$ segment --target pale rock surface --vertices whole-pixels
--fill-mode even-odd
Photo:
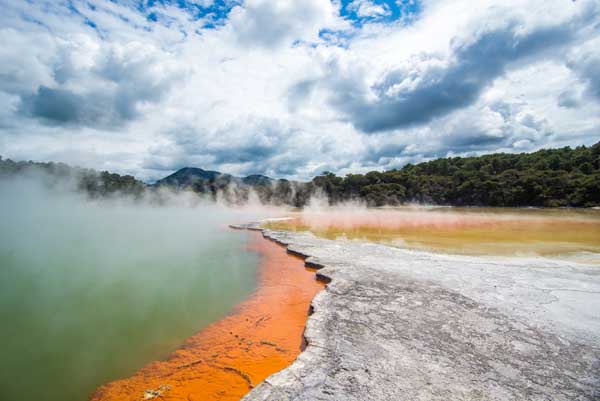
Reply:
[[[600,267],[539,258],[488,258],[444,255],[413,251],[369,243],[320,239],[310,234],[263,230],[264,236],[287,246],[289,252],[305,256],[308,265],[319,267],[318,276],[331,282],[312,302],[313,313],[308,319],[305,335],[309,345],[291,366],[269,377],[246,396],[243,401],[387,400],[600,400]],[[256,224],[244,228],[257,229]]]

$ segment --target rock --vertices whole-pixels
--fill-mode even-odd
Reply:
[[[600,268],[548,259],[487,258],[441,255],[394,248],[376,244],[320,239],[309,234],[264,230],[264,236],[288,246],[289,252],[306,256],[308,265],[322,267],[318,276],[331,282],[313,301],[305,333],[307,348],[291,366],[271,376],[244,397],[243,401],[328,400],[352,401],[381,400],[457,400],[480,399],[503,400],[600,400]]]
[[[156,390],[152,389],[148,389],[144,391],[143,399],[145,400],[149,400],[157,398],[162,398],[165,394],[167,391],[171,390],[171,386],[167,384],[162,384]]]

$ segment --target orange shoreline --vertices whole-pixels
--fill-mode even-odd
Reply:
[[[304,345],[303,333],[311,301],[324,284],[316,280],[314,269],[306,268],[302,258],[287,254],[284,248],[266,239],[258,232],[250,232],[248,248],[261,254],[261,261],[258,271],[258,281],[257,290],[228,316],[212,324],[188,339],[182,347],[171,354],[166,360],[153,362],[145,366],[129,378],[112,382],[99,387],[91,397],[91,401],[136,401],[146,399],[200,401],[222,401],[239,400],[256,385],[272,374],[290,365],[300,353]]]

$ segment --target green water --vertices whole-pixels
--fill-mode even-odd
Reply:
[[[210,208],[162,208],[116,203],[105,205],[84,202],[76,198],[47,199],[47,194],[0,185],[0,399],[4,401],[85,401],[96,387],[106,382],[129,375],[149,361],[165,357],[189,336],[226,314],[254,290],[257,255],[244,250],[246,235],[223,229],[229,214]]]

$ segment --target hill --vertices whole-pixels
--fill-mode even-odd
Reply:
[[[283,179],[274,179],[263,175],[255,174],[242,177],[237,177],[229,174],[192,167],[185,167],[156,182],[153,187],[167,187],[177,190],[191,190],[197,193],[210,196],[214,199],[224,200],[230,203],[242,203],[250,201],[253,195],[261,202],[267,204],[303,206],[307,203],[310,194],[306,192],[311,186],[307,184]]]
[[[374,171],[364,174],[351,174],[341,177],[327,171],[308,182],[289,181],[256,174],[240,177],[200,168],[185,167],[151,185],[147,185],[132,176],[72,167],[62,163],[16,162],[0,158],[0,177],[44,173],[51,185],[67,179],[78,189],[93,197],[105,196],[117,193],[139,196],[145,192],[163,187],[179,190],[190,190],[203,195],[231,203],[243,203],[256,199],[264,204],[305,206],[313,196],[323,196],[332,204],[348,201],[361,201],[370,206],[398,205],[406,203],[418,203],[459,206],[546,207],[600,207],[600,142],[592,146],[566,147],[558,149],[546,149],[531,153],[511,154],[499,153],[473,157],[454,157],[438,159],[387,171]]]
[[[201,169],[201,168],[185,167],[166,177],[156,182],[156,185],[160,186],[165,185],[169,185],[176,186],[181,188],[191,186],[200,181],[215,181],[215,179],[221,176],[230,176],[214,171],[209,171]]]
[[[147,188],[146,184],[130,175],[122,175],[108,172],[69,166],[63,163],[48,162],[44,163],[29,161],[22,161],[16,162],[10,159],[4,159],[0,158],[0,178],[11,178],[22,177],[41,178],[47,186],[73,189],[82,192],[93,198],[104,197],[116,194],[123,195],[128,195],[136,197],[141,196]]]
[[[180,189],[192,188],[198,190],[198,192],[204,192],[213,184],[221,189],[228,185],[234,184],[237,185],[245,185],[253,187],[258,186],[269,186],[279,181],[263,175],[255,174],[242,177],[236,177],[229,174],[192,167],[184,167],[172,174],[156,182],[155,186],[168,186]]]
[[[326,195],[331,203],[355,199],[362,200],[373,206],[396,205],[408,202],[461,206],[493,206],[516,207],[532,206],[549,207],[587,207],[600,206],[600,142],[592,146],[581,146],[574,148],[546,149],[531,153],[512,154],[498,153],[475,157],[464,157],[442,158],[414,165],[408,164],[402,168],[383,172],[373,171],[366,174],[350,174],[344,177],[339,177],[332,173],[326,172],[312,180],[312,184]]]

